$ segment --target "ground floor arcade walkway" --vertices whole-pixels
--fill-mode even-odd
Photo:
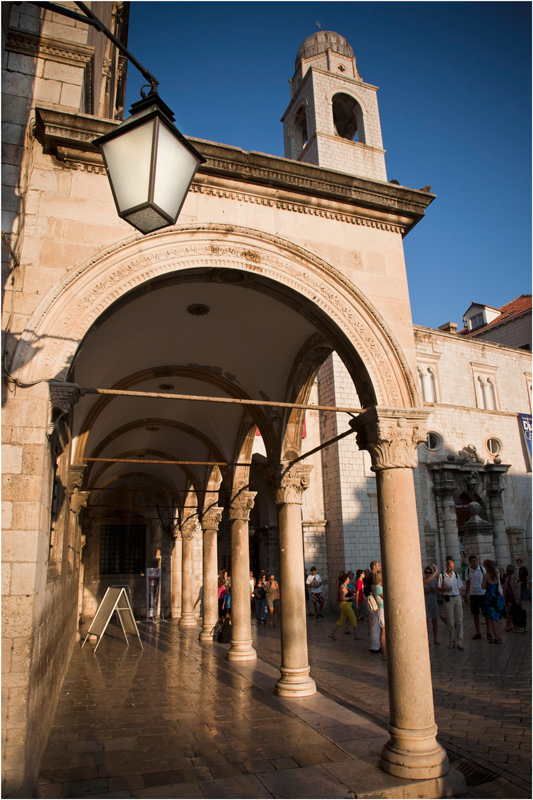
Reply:
[[[288,700],[272,694],[279,671],[279,629],[253,628],[254,645],[259,655],[257,662],[229,662],[224,658],[228,645],[203,645],[198,642],[198,629],[180,629],[175,622],[141,623],[144,652],[134,643],[127,647],[118,629],[110,628],[94,656],[88,644],[82,649],[76,647],[61,696],[49,744],[42,763],[37,797],[198,798],[249,797],[321,798],[369,796],[398,798],[406,782],[384,774],[377,767],[379,751],[387,738],[388,705],[385,661],[368,652],[366,635],[359,643],[344,635],[334,643],[327,637],[335,617],[309,621],[309,652],[311,671],[320,692],[312,697]],[[431,662],[439,739],[447,746],[453,766],[461,768],[469,784],[462,797],[531,797],[531,635],[508,634],[499,648],[482,641],[471,642],[473,626],[467,619],[464,652],[431,646]]]

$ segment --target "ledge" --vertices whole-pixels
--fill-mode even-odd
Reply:
[[[389,183],[361,178],[341,172],[280,157],[241,149],[236,147],[188,137],[190,141],[207,160],[199,169],[199,175],[214,176],[232,182],[287,191],[305,201],[312,198],[320,198],[343,205],[348,213],[356,206],[404,219],[404,236],[424,216],[425,210],[436,195]],[[92,142],[95,138],[111,131],[121,123],[89,115],[41,107],[36,109],[36,135],[47,153],[75,168],[80,164],[92,169],[103,170],[103,161]]]

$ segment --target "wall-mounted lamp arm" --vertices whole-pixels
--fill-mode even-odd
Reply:
[[[96,16],[86,4],[82,2],[76,2],[76,6],[84,13],[82,14],[51,2],[33,2],[30,4],[49,10],[53,12],[85,23],[91,25],[105,35],[117,48],[140,72],[146,80],[150,83],[151,87],[150,94],[157,94],[157,88],[159,81],[147,70],[142,65]]]

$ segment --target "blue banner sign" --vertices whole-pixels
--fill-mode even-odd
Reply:
[[[522,413],[518,415],[522,432],[528,450],[530,461],[530,465],[532,458],[532,414],[522,414]]]

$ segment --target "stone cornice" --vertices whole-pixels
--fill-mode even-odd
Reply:
[[[336,209],[333,213],[350,222],[365,211],[369,220],[379,220],[379,227],[385,226],[406,233],[423,217],[427,206],[433,201],[434,195],[383,182],[365,179],[321,167],[266,154],[245,151],[236,147],[190,138],[189,140],[207,160],[200,168],[192,191],[213,192],[237,192],[250,197],[258,197],[257,202],[261,202],[262,187],[269,187],[270,202],[276,204],[285,202],[274,195],[284,191],[293,198],[293,209],[287,197],[289,210],[301,211],[307,209],[322,216],[331,213],[324,205],[334,202]],[[94,171],[103,171],[102,160],[92,142],[95,138],[114,129],[119,123],[89,115],[71,113],[43,108],[36,108],[37,121],[36,132],[46,152],[65,162],[66,166]],[[208,175],[217,188],[209,187]]]
[[[9,28],[6,39],[6,51],[23,54],[36,58],[43,58],[47,60],[83,68],[90,60],[94,52],[94,47],[47,36],[33,34],[28,32]]]

